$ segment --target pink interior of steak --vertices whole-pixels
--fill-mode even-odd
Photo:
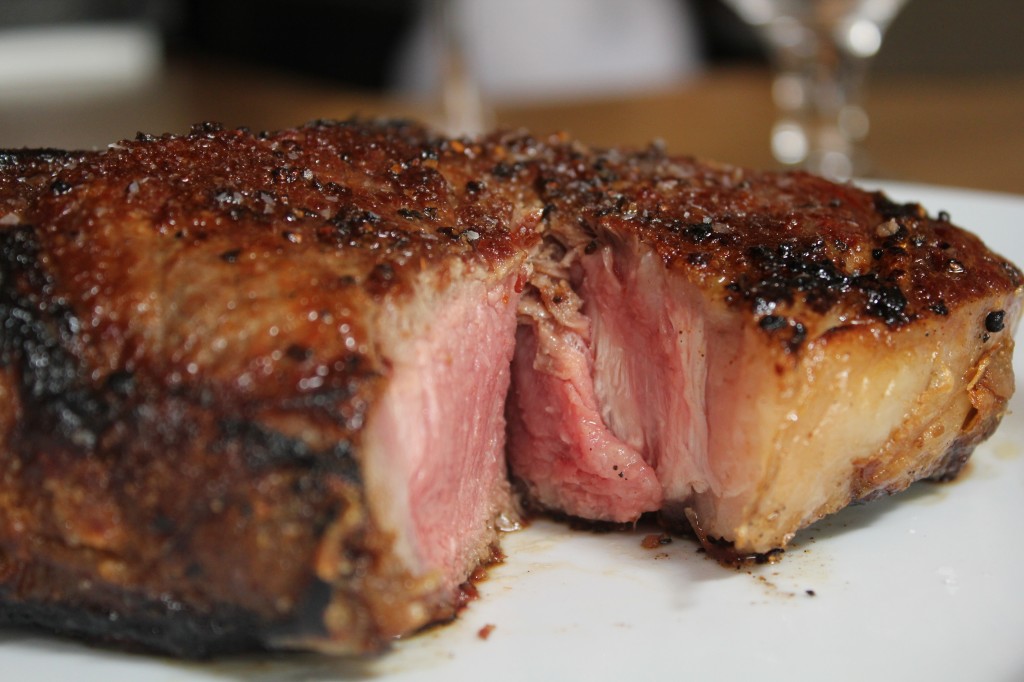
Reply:
[[[700,295],[679,278],[671,278],[659,256],[640,247],[620,245],[615,248],[608,246],[582,258],[572,277],[578,297],[580,333],[544,311],[545,307],[524,297],[510,398],[509,460],[512,473],[526,485],[532,498],[543,506],[590,519],[621,522],[635,520],[644,512],[655,511],[709,490],[726,497],[744,491],[758,473],[743,464],[741,455],[730,456],[731,447],[715,448],[712,439],[734,445],[745,439],[733,429],[737,400],[749,390],[734,370],[742,344],[707,314]],[[711,421],[723,428],[708,429]]]
[[[367,426],[368,460],[364,463],[370,502],[376,516],[395,536],[397,554],[422,575],[435,573],[448,591],[466,579],[469,572],[488,556],[501,515],[512,515],[506,479],[504,403],[509,383],[509,365],[513,349],[516,300],[514,275],[497,285],[468,279],[457,287],[450,287],[441,304],[430,308],[435,314],[406,310],[385,323],[399,340],[385,352],[392,361],[388,386]]]
[[[1012,310],[1010,301],[988,301],[947,315],[941,326],[915,328],[891,334],[883,354],[864,336],[872,333],[852,325],[816,339],[806,353],[786,364],[768,352],[768,337],[671,270],[654,250],[630,241],[564,253],[554,274],[569,293],[536,276],[522,306],[510,404],[510,469],[540,505],[592,520],[629,521],[652,509],[674,522],[693,524],[700,536],[728,541],[741,553],[765,553],[785,545],[797,530],[855,500],[885,491],[897,491],[942,466],[940,459],[972,421],[967,377],[985,374],[984,347],[975,330],[987,309]],[[600,477],[616,460],[626,456],[639,477]],[[576,317],[559,314],[555,299],[575,298]],[[970,375],[951,368],[975,367]],[[1009,390],[995,389],[992,396],[1007,395]],[[872,415],[868,421],[850,415]]]
[[[594,385],[608,426],[622,439],[638,449],[655,468],[667,502],[681,501],[710,489],[718,495],[730,496],[746,488],[757,474],[743,461],[744,448],[716,448],[719,441],[741,446],[744,436],[735,423],[736,407],[751,399],[746,383],[735,369],[739,367],[742,331],[718,324],[705,308],[703,297],[681,278],[672,278],[660,257],[646,249],[622,246],[605,248],[581,260],[585,273],[579,290],[593,328]]]
[[[616,522],[634,521],[643,512],[659,509],[661,501],[661,490],[653,471],[637,450],[617,437],[603,422],[594,390],[589,350],[581,335],[570,330],[555,331],[524,325],[519,328],[514,367],[515,379],[509,401],[509,448],[510,466],[528,486],[532,499],[544,506],[584,518]]]
[[[603,408],[603,416],[614,433],[640,451],[655,468],[663,485],[667,480],[683,486],[707,476],[708,464],[706,460],[707,424],[705,419],[704,388],[707,373],[706,350],[702,320],[691,302],[692,297],[681,296],[670,290],[663,264],[652,253],[645,257],[633,252],[614,253],[609,246],[582,260],[585,271],[581,289],[586,311],[593,325],[594,386]]]

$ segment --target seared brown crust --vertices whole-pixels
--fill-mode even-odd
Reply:
[[[562,239],[579,240],[580,227],[596,248],[602,241],[633,236],[657,249],[665,263],[729,304],[746,308],[765,332],[779,338],[788,351],[797,350],[807,337],[841,325],[881,324],[894,329],[916,320],[943,317],[959,306],[981,296],[1020,288],[1024,278],[1016,266],[986,249],[977,237],[951,224],[948,216],[930,217],[919,204],[896,204],[880,192],[867,192],[852,185],[837,184],[803,172],[782,173],[758,171],[682,157],[669,157],[656,145],[644,151],[590,150],[559,140],[542,144],[531,137],[505,140],[517,162],[510,166],[523,176],[530,174],[546,206],[544,213]]]
[[[350,649],[373,650],[409,627],[396,605],[422,598],[422,588],[390,554],[389,540],[367,512],[360,433],[387,370],[372,331],[360,323],[374,306],[403,298],[425,272],[440,273],[454,260],[499,269],[534,248],[537,219],[569,249],[634,238],[654,247],[668,266],[735,310],[770,339],[780,361],[793,361],[811,339],[852,327],[891,330],[942,317],[984,295],[1020,289],[1022,273],[946,220],[926,217],[920,208],[799,173],[768,174],[667,156],[655,148],[638,153],[594,152],[565,140],[504,133],[478,141],[438,139],[414,124],[320,123],[268,135],[201,125],[186,136],[138,137],[100,152],[0,151],[0,600],[2,617],[194,656],[232,648],[303,641],[326,627]],[[934,475],[948,476],[997,424],[1007,398],[1009,343],[974,384],[977,414]],[[1009,335],[987,316],[979,320],[979,334]],[[455,606],[429,603],[434,618]]]
[[[782,453],[751,496],[746,524],[705,529],[692,518],[703,538],[716,531],[742,545],[741,553],[762,553],[780,547],[801,527],[854,501],[901,490],[919,478],[947,479],[957,473],[976,446],[995,431],[1012,393],[1012,331],[1020,317],[1024,277],[1015,265],[987,249],[977,237],[951,224],[948,215],[930,216],[917,204],[897,204],[882,194],[830,182],[802,172],[760,172],[683,157],[670,157],[657,147],[637,152],[590,150],[563,139],[540,142],[529,137],[507,138],[514,174],[533,183],[545,204],[546,236],[562,245],[556,260],[568,249],[590,255],[612,245],[611,253],[653,250],[670,270],[702,292],[702,307],[716,317],[719,332],[764,339],[749,350],[796,390],[824,356],[843,345],[887,351],[935,345],[928,336],[965,346],[961,358],[949,370],[968,373],[941,384],[947,409],[923,417],[910,405],[905,427],[893,432],[883,448],[854,462],[846,491],[840,487],[821,507],[781,528],[762,520],[779,516],[786,501],[770,492]],[[689,514],[687,501],[669,500],[667,514]]]
[[[319,124],[262,136],[203,124],[186,136],[140,137],[97,153],[13,152],[0,153],[0,399],[0,598],[6,619],[31,620],[197,656],[222,648],[315,635],[330,600],[352,606],[330,617],[350,649],[374,649],[401,632],[405,623],[388,621],[388,600],[409,601],[419,588],[390,557],[388,544],[367,514],[360,474],[360,432],[385,370],[373,334],[360,323],[374,306],[399,300],[422,274],[460,259],[495,268],[519,259],[535,233],[510,229],[524,202],[463,181],[474,167],[461,145],[431,136],[414,124]],[[159,635],[144,635],[156,621],[167,625]]]

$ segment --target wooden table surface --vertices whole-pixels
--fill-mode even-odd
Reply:
[[[208,120],[260,129],[286,127],[317,118],[346,118],[355,114],[431,118],[431,103],[349,92],[321,82],[195,62],[172,65],[158,81],[127,92],[71,97],[63,101],[0,94],[0,147],[42,146],[96,148],[138,132],[183,132],[194,122]],[[1024,78],[1012,76],[930,80],[878,77],[868,86],[871,130],[866,147],[874,163],[874,177],[1024,194]],[[565,130],[585,142],[597,145],[643,146],[660,138],[671,152],[691,154],[754,167],[774,167],[767,141],[773,113],[766,70],[716,70],[666,90],[572,101],[497,106],[493,115],[497,125],[526,127],[537,133]]]

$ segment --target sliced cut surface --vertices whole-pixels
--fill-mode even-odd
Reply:
[[[581,297],[594,387],[604,425],[653,468],[664,493],[661,516],[669,524],[689,523],[710,548],[726,544],[733,556],[768,553],[785,546],[798,530],[856,500],[901,490],[917,479],[953,476],[974,447],[997,426],[1014,387],[1010,357],[1021,304],[1021,273],[970,234],[914,205],[896,205],[883,196],[799,173],[762,173],[666,155],[656,148],[637,153],[583,150],[577,145],[554,146],[541,163],[549,238],[564,250],[561,281]],[[567,414],[572,409],[554,404],[546,409]],[[531,473],[512,470],[527,481]]]
[[[549,279],[538,277],[520,304],[521,318],[513,366],[514,379],[508,402],[510,470],[527,489],[527,494],[534,505],[593,520],[613,522],[634,522],[644,513],[661,508],[662,491],[652,467],[643,459],[637,449],[616,436],[602,418],[593,380],[593,364],[587,341],[590,335],[586,319],[575,310],[579,300],[564,284],[556,290]]]
[[[514,528],[517,519],[506,477],[504,409],[515,334],[517,273],[496,284],[486,273],[474,276],[467,273],[458,275],[459,287],[441,294],[442,301],[385,309],[378,323],[387,333],[382,351],[390,361],[389,380],[368,420],[364,440],[366,451],[374,455],[364,460],[364,475],[374,516],[397,535],[396,554],[424,574],[440,569],[441,586],[450,594],[466,579],[466,570],[490,559],[497,527]]]

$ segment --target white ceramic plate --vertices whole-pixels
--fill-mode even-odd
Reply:
[[[897,496],[848,509],[802,532],[781,563],[736,571],[723,568],[696,551],[696,544],[681,538],[652,550],[640,546],[650,527],[631,533],[591,534],[543,520],[503,541],[509,558],[480,585],[481,597],[455,622],[412,637],[378,660],[358,661],[312,656],[265,656],[199,665],[111,652],[24,631],[0,630],[0,680],[32,680],[189,682],[243,679],[273,681],[377,678],[384,680],[772,680],[985,680],[989,682],[1024,680],[1024,432],[1024,396],[1017,394],[999,431],[979,449],[960,481],[943,485],[922,483]],[[994,249],[1024,264],[1024,197],[885,183],[894,199],[921,201],[933,214],[942,210],[982,235]],[[1017,353],[1016,372],[1024,378],[1024,357]]]

